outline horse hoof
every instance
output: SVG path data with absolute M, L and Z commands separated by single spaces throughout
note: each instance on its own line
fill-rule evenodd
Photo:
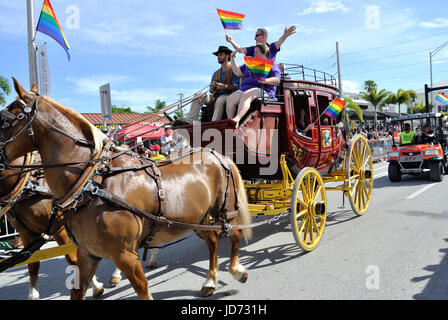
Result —
M 35 295 L 29 295 L 28 298 L 29 301 L 35 301 L 39 300 L 40 296 L 39 298 L 39 294 Z
M 239 280 L 240 283 L 245 283 L 247 281 L 248 277 L 248 273 L 244 273 L 240 279 Z
M 93 293 L 93 298 L 97 299 L 98 298 L 104 293 L 104 287 L 103 287 L 96 289 Z
M 146 267 L 146 268 L 153 269 L 157 268 L 158 267 L 157 262 L 149 262 Z
M 112 287 L 114 287 L 118 285 L 122 279 L 121 277 L 112 277 L 109 282 L 109 285 Z
M 201 290 L 199 295 L 202 297 L 206 297 L 210 296 L 214 293 L 215 289 L 216 288 L 210 287 L 203 287 Z

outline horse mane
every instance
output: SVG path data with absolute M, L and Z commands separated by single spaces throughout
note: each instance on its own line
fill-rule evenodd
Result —
M 89 128 L 95 145 L 95 152 L 100 153 L 105 145 L 109 139 L 102 131 L 97 128 L 83 116 L 80 113 L 69 107 L 67 107 L 48 96 L 41 97 L 46 100 L 50 103 L 60 111 L 68 115 L 80 123 L 80 125 Z

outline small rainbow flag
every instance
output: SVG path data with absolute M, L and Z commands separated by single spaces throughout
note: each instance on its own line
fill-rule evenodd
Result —
M 327 108 L 324 112 L 324 114 L 332 118 L 337 118 L 344 108 L 346 104 L 347 103 L 338 98 L 336 98 Z
M 442 93 L 440 93 L 436 96 L 435 100 L 443 104 L 448 104 L 448 96 Z
M 242 30 L 243 28 L 242 23 L 245 16 L 244 14 L 243 14 L 217 9 L 218 13 L 224 28 L 225 29 Z
M 59 23 L 49 0 L 44 0 L 43 6 L 41 12 L 37 27 L 37 31 L 39 31 L 49 36 L 59 43 L 63 47 L 67 54 L 68 59 L 70 62 L 70 56 L 69 51 L 70 47 L 66 39 L 61 27 Z
M 261 58 L 245 56 L 244 59 L 245 63 L 251 74 L 251 77 L 255 79 L 265 79 L 268 77 L 269 73 L 273 67 L 274 61 L 269 60 Z

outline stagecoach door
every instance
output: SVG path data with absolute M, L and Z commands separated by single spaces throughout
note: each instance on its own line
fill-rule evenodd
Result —
M 331 93 L 326 92 L 316 91 L 316 100 L 320 117 L 319 120 L 316 124 L 319 128 L 320 154 L 318 168 L 324 167 L 330 164 L 332 160 L 331 160 L 337 139 L 336 125 L 336 121 L 330 117 L 323 114 L 325 110 L 329 105 L 333 97 Z
M 313 95 L 311 90 L 299 89 L 301 90 L 288 90 L 285 95 L 285 102 L 286 118 L 288 125 L 288 129 L 291 136 L 290 144 L 291 148 L 290 151 L 296 163 L 300 168 L 307 167 L 314 167 L 318 164 L 319 154 L 317 143 L 318 136 L 317 127 L 313 130 L 306 132 L 303 131 L 308 125 L 314 122 L 317 118 L 317 112 L 314 101 Z M 300 126 L 301 113 L 304 112 L 305 123 Z

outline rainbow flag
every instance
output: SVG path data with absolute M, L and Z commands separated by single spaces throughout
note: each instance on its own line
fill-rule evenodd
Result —
M 225 29 L 242 30 L 243 28 L 242 23 L 245 16 L 244 14 L 243 14 L 217 9 L 218 13 L 224 28 Z
M 347 103 L 338 98 L 336 98 L 327 108 L 324 112 L 324 114 L 332 118 L 337 118 L 344 108 L 346 104 Z
M 448 104 L 448 96 L 442 93 L 440 93 L 436 96 L 435 100 L 443 104 Z
M 245 56 L 244 59 L 246 66 L 249 70 L 251 74 L 251 77 L 255 79 L 265 79 L 268 77 L 269 73 L 273 67 L 274 61 L 261 58 Z
M 63 47 L 66 52 L 69 62 L 70 60 L 70 56 L 69 51 L 70 47 L 66 39 L 61 27 L 59 23 L 49 0 L 44 0 L 43 6 L 41 12 L 37 27 L 37 31 L 39 31 L 49 36 L 59 43 Z

